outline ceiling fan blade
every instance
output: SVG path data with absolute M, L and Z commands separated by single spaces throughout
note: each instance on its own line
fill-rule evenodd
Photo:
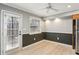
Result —
M 47 5 L 51 7 L 52 6 L 51 3 L 47 3 L 49 4 Z
M 45 6 L 44 8 L 36 9 L 39 10 L 43 10 L 47 8 Z
M 49 9 L 48 8 L 46 12 L 49 13 Z
M 49 9 L 53 10 L 58 11 L 58 9 L 52 8 Z

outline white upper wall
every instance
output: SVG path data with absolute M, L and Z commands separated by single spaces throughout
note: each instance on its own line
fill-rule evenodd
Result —
M 28 34 L 29 32 L 29 18 L 30 16 L 39 17 L 37 16 L 27 12 L 25 12 L 16 8 L 11 7 L 3 4 L 0 4 L 0 10 L 4 10 L 9 11 L 16 13 L 22 14 L 23 15 L 22 24 L 22 31 L 23 29 L 22 33 L 24 34 Z M 42 30 L 44 28 L 42 25 Z M 43 25 L 43 20 L 42 23 Z
M 41 22 L 41 31 L 44 32 L 45 32 L 46 26 L 45 25 L 45 21 L 43 19 Z
M 71 35 L 72 31 L 72 19 L 70 18 L 58 18 L 60 19 L 47 20 L 45 21 L 46 27 L 46 32 L 50 32 L 59 33 L 70 33 Z

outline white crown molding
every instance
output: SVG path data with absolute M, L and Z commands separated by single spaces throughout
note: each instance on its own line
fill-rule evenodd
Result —
M 39 17 L 43 17 L 35 13 L 31 10 L 24 8 L 21 7 L 17 5 L 10 3 L 2 3 L 5 5 L 18 9 L 29 13 Z

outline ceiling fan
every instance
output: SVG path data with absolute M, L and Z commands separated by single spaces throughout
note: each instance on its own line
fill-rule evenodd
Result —
M 51 3 L 48 3 L 48 6 L 43 9 L 47 9 L 47 14 L 50 10 L 57 11 L 59 10 L 54 8 L 53 8 Z

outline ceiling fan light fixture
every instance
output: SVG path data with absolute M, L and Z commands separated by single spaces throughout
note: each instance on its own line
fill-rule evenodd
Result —
M 48 3 L 48 6 L 46 7 L 47 11 L 45 12 L 49 13 L 51 11 L 49 10 L 55 11 L 59 11 L 57 9 L 53 8 L 51 3 Z

